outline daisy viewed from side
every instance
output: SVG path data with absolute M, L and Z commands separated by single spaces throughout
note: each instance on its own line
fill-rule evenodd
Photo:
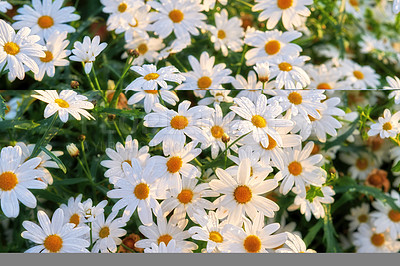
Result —
M 84 216 L 83 206 L 81 202 L 82 198 L 82 194 L 79 194 L 76 198 L 72 197 L 68 199 L 68 203 L 66 204 L 61 204 L 60 207 L 63 211 L 64 215 L 64 223 L 71 223 L 75 225 L 75 227 L 82 226 L 83 226 L 85 221 Z
M 94 105 L 90 102 L 89 102 L 87 97 L 79 94 L 72 90 L 62 90 L 59 95 L 58 92 L 54 90 L 34 90 L 39 94 L 31 96 L 42 101 L 48 103 L 45 109 L 44 113 L 44 117 L 47 118 L 53 115 L 57 112 L 62 122 L 66 123 L 69 118 L 69 114 L 77 120 L 81 120 L 81 115 L 88 119 L 96 119 L 86 111 L 94 108 Z
M 300 236 L 287 232 L 287 240 L 285 243 L 286 247 L 276 250 L 277 253 L 316 253 L 316 251 L 311 249 L 307 249 L 307 248 L 304 242 L 301 238 Z
M 25 253 L 88 253 L 87 247 L 88 248 L 90 244 L 84 237 L 89 233 L 90 229 L 89 227 L 75 227 L 75 225 L 70 223 L 64 223 L 64 214 L 62 209 L 58 209 L 54 212 L 51 222 L 45 211 L 38 211 L 38 219 L 40 226 L 30 221 L 24 221 L 22 224 L 27 231 L 22 232 L 21 236 L 33 242 L 37 245 L 25 251 Z
M 71 53 L 74 54 L 68 58 L 72 61 L 81 62 L 84 64 L 84 69 L 86 74 L 88 74 L 92 71 L 93 64 L 97 56 L 107 47 L 107 43 L 100 43 L 100 37 L 96 36 L 91 40 L 89 36 L 85 36 L 82 43 L 78 41 L 74 43 L 74 48 Z
M 382 139 L 387 138 L 393 138 L 397 136 L 400 132 L 400 127 L 399 123 L 400 117 L 400 111 L 392 115 L 389 109 L 385 109 L 383 115 L 383 117 L 379 117 L 378 119 L 378 123 L 373 124 L 372 123 L 371 128 L 368 132 L 368 135 L 371 136 L 379 135 Z

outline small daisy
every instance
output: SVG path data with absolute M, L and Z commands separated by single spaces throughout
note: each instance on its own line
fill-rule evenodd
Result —
M 373 124 L 372 123 L 371 128 L 368 132 L 369 137 L 370 136 L 374 136 L 378 134 L 382 139 L 391 137 L 392 138 L 396 137 L 400 130 L 399 119 L 400 121 L 400 111 L 392 115 L 389 109 L 385 109 L 383 115 L 383 117 L 379 117 L 378 119 L 378 123 Z
M 281 227 L 278 223 L 269 224 L 264 227 L 264 217 L 258 213 L 253 217 L 253 222 L 251 223 L 249 219 L 245 219 L 244 224 L 244 228 L 235 226 L 231 226 L 231 229 L 227 231 L 225 235 L 228 240 L 221 247 L 222 252 L 234 253 L 268 253 L 268 249 L 272 249 L 278 247 L 282 245 L 286 242 L 287 238 L 286 233 L 273 234 Z
M 210 57 L 207 52 L 203 52 L 200 57 L 199 61 L 192 55 L 188 57 L 189 62 L 193 70 L 189 72 L 183 74 L 186 79 L 184 83 L 176 88 L 178 90 L 193 90 L 196 96 L 202 98 L 206 95 L 206 90 L 211 90 L 220 89 L 222 84 L 231 83 L 231 78 L 229 75 L 233 72 L 229 69 L 226 69 L 226 65 L 222 63 L 214 65 L 215 61 L 215 57 Z
M 150 224 L 153 222 L 152 211 L 157 214 L 160 210 L 160 206 L 156 199 L 163 198 L 163 197 L 157 194 L 157 184 L 155 184 L 155 177 L 150 174 L 152 165 L 149 165 L 143 169 L 142 168 L 138 160 L 132 157 L 130 165 L 125 161 L 122 165 L 125 177 L 126 178 L 121 178 L 116 181 L 114 189 L 107 192 L 107 196 L 110 198 L 120 199 L 113 206 L 112 211 L 116 211 L 125 208 L 123 215 L 123 219 L 129 219 L 133 214 L 136 209 L 140 220 L 143 224 Z
M 357 232 L 353 233 L 353 242 L 356 247 L 357 253 L 397 253 L 400 248 L 400 241 L 396 241 L 395 239 L 392 239 L 388 231 L 381 233 L 377 233 L 375 228 L 366 223 L 364 223 L 359 227 Z
M 354 62 L 350 60 L 345 60 L 347 61 L 343 62 L 342 71 L 346 77 L 346 82 L 348 82 L 349 86 L 354 89 L 364 89 L 371 88 L 376 89 L 380 84 L 380 80 L 379 82 L 380 76 L 369 66 L 361 66 Z
M 140 37 L 136 37 L 130 41 L 124 46 L 126 50 L 133 49 L 137 51 L 139 55 L 134 59 L 133 60 L 132 65 L 141 66 L 146 61 L 150 63 L 153 63 L 158 59 L 159 55 L 159 51 L 165 47 L 165 44 L 164 44 L 162 39 L 156 38 L 151 38 L 145 39 Z M 127 58 L 127 53 L 126 56 Z
M 263 63 L 267 61 L 283 55 L 294 56 L 298 56 L 302 49 L 298 44 L 289 43 L 301 37 L 301 33 L 297 31 L 289 31 L 283 32 L 276 30 L 272 31 L 257 31 L 246 34 L 244 42 L 248 45 L 256 47 L 248 51 L 245 56 L 247 65 L 253 65 L 257 63 Z
M 176 245 L 176 241 L 174 240 L 170 240 L 167 245 L 163 242 L 162 242 L 158 245 L 154 244 L 156 243 L 151 243 L 151 246 L 147 248 L 144 249 L 144 253 L 182 253 L 182 250 L 178 247 Z
M 152 244 L 158 245 L 163 242 L 167 247 L 170 241 L 175 240 L 176 244 L 176 248 L 181 249 L 181 252 L 190 252 L 198 248 L 197 244 L 190 241 L 184 240 L 191 237 L 191 235 L 188 231 L 184 231 L 184 230 L 188 223 L 188 219 L 181 220 L 177 223 L 171 221 L 171 219 L 167 224 L 167 219 L 160 215 L 157 218 L 157 224 L 153 223 L 148 226 L 139 225 L 139 231 L 148 239 L 141 239 L 135 243 L 135 247 L 140 248 L 148 248 L 152 247 Z
M 6 1 L 4 1 L 0 0 L 0 12 L 6 13 L 8 9 L 9 10 L 13 8 L 11 4 Z
M 184 76 L 180 74 L 179 70 L 173 66 L 162 67 L 158 71 L 155 65 L 143 65 L 142 67 L 138 66 L 132 66 L 131 69 L 141 75 L 141 77 L 137 78 L 131 83 L 127 86 L 126 90 L 131 90 L 137 88 L 142 88 L 145 90 L 152 91 L 157 90 L 159 86 L 165 89 L 169 89 L 166 81 L 174 82 L 180 84 L 185 80 Z
M 281 248 L 275 251 L 278 253 L 316 253 L 316 251 L 312 249 L 308 249 L 307 250 L 306 245 L 300 236 L 287 232 L 287 240 L 284 244 L 288 247 L 286 248 Z
M 25 253 L 88 253 L 87 247 L 88 248 L 90 244 L 84 237 L 89 233 L 90 229 L 89 227 L 75 227 L 75 225 L 70 223 L 64 223 L 64 214 L 62 209 L 57 209 L 54 213 L 51 221 L 44 211 L 38 211 L 38 219 L 41 226 L 29 221 L 25 221 L 21 224 L 27 231 L 22 232 L 21 236 L 33 242 L 37 245 L 25 251 Z
M 93 205 L 92 199 L 89 198 L 89 199 L 83 202 L 82 205 L 84 217 L 86 219 L 85 222 L 88 223 L 95 221 L 100 214 L 104 213 L 104 208 L 107 204 L 107 200 L 104 200 L 97 204 L 98 205 Z
M 257 100 L 256 105 L 246 97 L 238 98 L 233 99 L 238 106 L 231 106 L 230 109 L 246 120 L 236 120 L 235 125 L 232 126 L 238 129 L 242 134 L 246 134 L 252 131 L 253 139 L 257 142 L 261 142 L 264 147 L 268 147 L 270 137 L 276 141 L 282 147 L 282 140 L 279 133 L 277 132 L 275 128 L 282 127 L 288 127 L 293 125 L 292 121 L 285 119 L 276 119 L 282 112 L 281 106 L 275 101 L 268 105 L 267 104 L 267 99 L 265 95 L 260 95 Z
M 299 56 L 293 57 L 284 55 L 286 56 L 277 57 L 274 61 L 270 63 L 271 67 L 271 74 L 270 79 L 276 77 L 276 88 L 280 89 L 285 86 L 285 89 L 294 89 L 300 87 L 296 85 L 296 81 L 303 88 L 310 84 L 310 79 L 307 73 L 302 69 L 305 61 L 311 59 L 307 56 Z
M 12 27 L 3 20 L 0 19 L 0 32 L 5 33 L 0 35 L 0 69 L 9 70 L 8 77 L 9 81 L 14 81 L 16 77 L 21 80 L 24 79 L 26 70 L 30 70 L 35 74 L 39 72 L 39 68 L 34 59 L 37 57 L 45 57 L 44 47 L 36 42 L 40 41 L 40 37 L 36 35 L 31 35 L 31 29 L 24 27 L 16 33 Z
M 84 96 L 79 94 L 72 90 L 64 90 L 59 94 L 54 90 L 34 90 L 40 95 L 32 95 L 32 97 L 36 98 L 44 102 L 48 103 L 45 109 L 44 113 L 44 117 L 47 118 L 58 112 L 61 121 L 65 123 L 69 120 L 69 114 L 77 120 L 81 121 L 81 115 L 88 119 L 95 119 L 92 115 L 87 112 L 86 109 L 93 109 L 94 105 L 88 101 L 88 98 Z
M 104 176 L 110 179 L 110 183 L 114 184 L 119 178 L 123 178 L 125 177 L 122 165 L 126 161 L 130 166 L 132 163 L 132 159 L 137 159 L 142 167 L 144 167 L 148 158 L 150 157 L 149 150 L 149 146 L 144 146 L 139 149 L 139 142 L 135 139 L 132 140 L 132 136 L 130 135 L 125 139 L 125 146 L 119 142 L 116 145 L 114 150 L 110 148 L 105 149 L 106 155 L 112 160 L 105 160 L 100 163 L 103 167 L 110 168 L 105 172 Z
M 223 209 L 227 209 L 228 223 L 236 225 L 241 225 L 243 221 L 243 217 L 246 213 L 250 217 L 255 217 L 259 211 L 262 216 L 273 217 L 275 212 L 279 210 L 279 206 L 274 202 L 261 195 L 273 190 L 279 185 L 274 179 L 264 181 L 262 178 L 251 176 L 251 165 L 249 159 L 243 159 L 238 168 L 237 174 L 234 178 L 225 170 L 217 168 L 216 172 L 218 179 L 211 180 L 210 185 L 211 189 L 219 193 L 224 194 L 213 203 L 220 209 L 218 213 Z
M 42 40 L 48 40 L 56 31 L 72 33 L 76 31 L 75 28 L 65 23 L 79 20 L 80 16 L 74 13 L 76 8 L 72 6 L 62 7 L 64 0 L 43 0 L 36 0 L 32 2 L 33 8 L 28 5 L 24 5 L 23 7 L 18 9 L 19 15 L 14 16 L 13 19 L 17 21 L 13 24 L 13 28 L 18 29 L 25 27 L 29 27 L 32 31 L 32 33 L 40 36 Z
M 345 83 L 338 80 L 341 80 L 343 76 L 341 72 L 338 68 L 330 66 L 326 64 L 323 64 L 319 66 L 310 65 L 306 65 L 309 67 L 306 70 L 310 77 L 311 81 L 308 89 L 312 89 L 325 90 L 329 92 L 329 90 L 342 89 L 346 89 Z
M 93 237 L 93 241 L 94 245 L 91 251 L 93 253 L 98 253 L 99 251 L 102 253 L 108 253 L 110 252 L 115 253 L 117 250 L 117 245 L 120 245 L 123 241 L 119 238 L 126 235 L 127 231 L 121 228 L 126 226 L 126 222 L 121 218 L 115 219 L 119 211 L 113 211 L 105 221 L 104 213 L 101 213 L 93 223 L 93 227 L 92 231 Z
M 136 39 L 137 38 L 141 38 L 148 39 L 149 37 L 147 30 L 150 24 L 150 19 L 149 12 L 151 8 L 149 5 L 144 5 L 138 6 L 143 3 L 136 1 L 136 8 L 131 10 L 130 10 L 128 18 L 123 20 L 119 26 L 118 24 L 115 31 L 118 35 L 123 32 L 125 33 L 125 41 L 128 43 Z M 156 40 L 162 40 L 161 38 Z
M 84 225 L 85 220 L 84 217 L 83 206 L 81 202 L 82 198 L 82 193 L 75 198 L 71 197 L 68 201 L 67 205 L 65 204 L 61 204 L 60 207 L 63 211 L 64 215 L 64 223 L 71 223 L 75 225 L 75 227 L 81 226 Z
M 89 36 L 85 36 L 82 43 L 78 41 L 74 43 L 74 49 L 72 50 L 72 54 L 73 54 L 69 59 L 73 61 L 80 62 L 84 63 L 84 69 L 86 74 L 88 74 L 92 71 L 93 64 L 97 56 L 107 47 L 107 43 L 100 43 L 100 36 L 95 36 L 92 41 Z
M 39 72 L 35 76 L 35 80 L 41 81 L 46 73 L 50 77 L 54 77 L 55 73 L 55 66 L 65 66 L 69 65 L 69 61 L 65 57 L 69 56 L 71 52 L 69 50 L 65 50 L 69 44 L 69 40 L 66 40 L 67 36 L 67 32 L 60 33 L 56 30 L 47 40 L 46 44 L 45 57 L 41 57 L 36 59 L 39 68 Z
M 263 91 L 263 86 L 262 82 L 257 79 L 257 76 L 254 71 L 250 70 L 248 74 L 247 80 L 241 75 L 236 75 L 235 79 L 232 81 L 232 85 L 233 85 L 235 89 L 240 90 L 238 94 L 237 93 L 236 98 L 240 98 L 245 97 L 249 98 L 252 102 L 256 103 Z
M 306 194 L 306 184 L 313 185 L 319 187 L 326 181 L 326 172 L 320 167 L 323 157 L 321 154 L 310 155 L 314 146 L 314 142 L 308 142 L 303 149 L 299 146 L 285 149 L 283 160 L 285 164 L 277 165 L 279 172 L 274 176 L 277 181 L 283 180 L 280 186 L 280 193 L 286 195 L 292 188 L 294 184 L 299 195 L 304 198 Z
M 152 90 L 148 90 L 138 87 L 131 86 L 125 89 L 127 91 L 131 90 L 137 92 L 129 98 L 128 102 L 129 106 L 137 103 L 144 99 L 144 108 L 146 113 L 150 113 L 153 109 L 156 103 L 160 103 L 160 97 L 164 101 L 174 106 L 175 106 L 179 99 L 175 92 L 171 91 L 172 86 L 168 86 L 166 89 L 164 88 Z
M 202 99 L 198 101 L 198 105 L 207 105 L 213 104 L 214 106 L 218 105 L 223 102 L 227 103 L 231 103 L 233 102 L 233 98 L 229 96 L 229 95 L 231 91 L 229 90 L 221 89 L 217 89 L 219 90 L 211 90 L 209 91 L 212 97 L 207 97 Z
M 0 197 L 1 209 L 5 216 L 10 217 L 18 217 L 20 209 L 19 206 L 19 201 L 29 208 L 35 208 L 37 204 L 37 200 L 34 196 L 28 189 L 43 189 L 47 188 L 47 184 L 36 179 L 43 178 L 45 174 L 42 170 L 34 169 L 40 165 L 41 158 L 37 157 L 30 159 L 25 162 L 22 161 L 22 149 L 18 146 L 14 147 L 5 147 L 1 149 L 0 160 Z
M 384 89 L 389 90 L 393 90 L 389 95 L 388 97 L 390 98 L 394 98 L 394 100 L 396 104 L 400 104 L 400 79 L 397 77 L 391 78 L 393 77 L 387 77 L 386 79 L 389 84 L 389 86 L 385 86 Z
M 311 14 L 310 10 L 305 5 L 312 5 L 314 0 L 295 0 L 297 1 L 289 0 L 256 0 L 257 4 L 253 6 L 252 11 L 262 11 L 258 17 L 258 21 L 263 21 L 267 20 L 267 29 L 273 29 L 277 25 L 280 19 L 281 19 L 284 26 L 288 31 L 294 27 L 301 26 L 301 17 L 307 17 Z
M 178 145 L 182 148 L 186 140 L 185 135 L 189 136 L 193 141 L 203 142 L 202 143 L 206 142 L 206 136 L 200 127 L 212 124 L 209 117 L 212 115 L 213 109 L 206 106 L 196 106 L 189 108 L 192 102 L 185 100 L 179 104 L 178 111 L 170 110 L 159 104 L 155 104 L 154 109 L 154 113 L 147 114 L 144 118 L 144 126 L 149 127 L 163 127 L 153 138 L 149 143 L 149 146 L 155 146 L 162 142 L 163 142 L 163 151 L 168 152 L 170 147 Z
M 234 52 L 242 52 L 243 40 L 244 32 L 241 26 L 242 22 L 238 17 L 234 17 L 228 20 L 228 12 L 224 9 L 219 13 L 215 13 L 215 22 L 216 26 L 208 26 L 208 30 L 210 31 L 212 35 L 211 40 L 214 44 L 214 49 L 217 51 L 221 50 L 224 57 L 228 56 L 228 49 Z
M 350 165 L 350 167 L 348 171 L 353 179 L 356 179 L 365 180 L 370 173 L 376 166 L 376 164 L 370 153 L 362 152 L 358 154 L 350 153 L 351 154 L 341 153 L 339 157 L 343 162 Z
M 229 0 L 203 0 L 203 3 L 204 11 L 208 12 L 209 10 L 213 10 L 218 2 L 220 4 L 223 5 L 227 5 L 228 1 Z
M 199 32 L 198 28 L 205 28 L 206 24 L 204 22 L 206 15 L 201 12 L 203 8 L 198 1 L 184 0 L 160 0 L 160 2 L 152 1 L 148 1 L 147 4 L 157 11 L 149 13 L 150 20 L 154 22 L 148 29 L 149 31 L 153 31 L 160 37 L 164 39 L 174 31 L 176 39 L 179 39 L 186 43 L 190 43 L 190 35 L 198 36 Z
M 133 12 L 144 4 L 140 1 L 132 0 L 99 0 L 103 6 L 103 12 L 110 14 L 107 20 L 107 27 L 108 31 L 112 31 L 116 29 L 122 27 L 120 26 L 128 23 L 132 17 L 132 12 Z
M 11 120 L 15 119 L 16 116 L 20 106 L 22 102 L 22 98 L 18 97 L 14 97 L 7 102 L 5 102 L 5 107 L 6 107 L 4 119 L 7 120 Z M 4 120 L 1 117 L 0 116 L 0 121 Z
M 369 204 L 366 203 L 362 203 L 361 206 L 358 206 L 350 209 L 350 214 L 346 215 L 345 219 L 349 221 L 349 230 L 353 232 L 353 231 L 357 230 L 360 225 L 366 223 L 370 223 L 370 218 L 369 211 L 370 213 L 370 208 Z

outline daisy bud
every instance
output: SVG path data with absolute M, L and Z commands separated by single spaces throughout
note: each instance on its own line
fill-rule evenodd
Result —
M 242 28 L 246 30 L 248 27 L 252 27 L 254 22 L 254 18 L 253 15 L 249 14 L 242 14 L 241 18 L 242 22 Z
M 254 69 L 257 73 L 259 81 L 260 81 L 263 83 L 267 82 L 269 80 L 270 72 L 269 67 L 269 63 L 267 62 L 263 63 L 257 63 Z
M 85 141 L 86 140 L 86 136 L 82 134 L 78 137 L 79 142 L 80 141 Z
M 230 138 L 228 134 L 224 133 L 221 138 L 222 142 L 224 143 L 228 143 L 230 140 Z
M 72 144 L 67 145 L 67 151 L 70 155 L 70 156 L 74 158 L 78 156 L 79 156 L 80 153 L 78 148 L 77 148 L 75 144 L 71 143 Z
M 127 52 L 129 56 L 135 57 L 135 58 L 139 56 L 140 55 L 138 51 L 135 49 L 129 49 Z
M 116 117 L 116 115 L 114 114 L 109 114 L 108 116 L 108 120 L 111 121 L 113 121 Z
M 70 85 L 72 89 L 78 89 L 80 85 L 78 81 L 72 80 Z
M 123 246 L 125 246 L 132 250 L 142 253 L 144 249 L 135 247 L 135 243 L 140 240 L 140 236 L 136 234 L 133 233 L 123 239 L 122 242 L 125 245 L 121 245 L 119 250 L 118 253 L 130 253 L 132 252 Z
M 388 173 L 386 171 L 378 169 L 375 169 L 371 171 L 371 172 L 368 176 L 365 182 L 365 185 L 373 187 L 375 187 L 384 191 L 384 192 L 388 192 L 388 191 L 390 187 L 390 183 L 388 179 L 387 178 Z

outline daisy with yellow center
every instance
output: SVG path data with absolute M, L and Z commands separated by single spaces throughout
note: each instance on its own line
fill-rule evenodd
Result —
M 250 217 L 254 217 L 257 211 L 263 215 L 261 216 L 273 217 L 275 212 L 279 210 L 279 206 L 277 204 L 261 195 L 273 190 L 279 185 L 275 180 L 264 180 L 251 175 L 251 163 L 249 159 L 245 159 L 240 162 L 236 175 L 233 176 L 223 169 L 217 168 L 216 173 L 218 179 L 214 179 L 209 183 L 212 190 L 223 195 L 214 202 L 219 209 L 223 208 L 229 210 L 223 215 L 228 217 L 227 222 L 236 225 L 241 225 L 243 221 L 242 217 L 246 214 Z
M 284 245 L 285 247 L 277 249 L 276 252 L 279 253 L 316 253 L 316 251 L 311 249 L 307 249 L 306 245 L 299 235 L 288 232 L 286 232 L 287 238 L 288 238 Z
M 376 168 L 376 163 L 374 159 L 371 154 L 372 153 L 365 152 L 362 152 L 358 153 L 343 153 L 339 155 L 339 157 L 342 161 L 351 166 L 348 170 L 350 176 L 354 179 L 356 179 L 365 180 L 374 168 Z
M 362 66 L 350 60 L 345 60 L 342 64 L 342 72 L 346 77 L 345 82 L 346 80 L 347 85 L 354 89 L 364 89 L 371 88 L 376 89 L 380 84 L 380 80 L 379 82 L 380 76 L 369 66 Z
M 276 87 L 278 89 L 285 87 L 285 89 L 301 89 L 309 85 L 311 81 L 309 75 L 303 70 L 305 61 L 311 59 L 307 56 L 303 56 L 295 55 L 294 56 L 282 55 L 283 56 L 276 57 L 274 61 L 270 63 L 271 67 L 271 79 L 275 77 Z
M 158 38 L 154 38 L 150 37 L 146 38 L 139 37 L 135 34 L 135 38 L 130 39 L 124 47 L 127 50 L 133 49 L 138 52 L 138 56 L 133 59 L 132 65 L 141 66 L 146 62 L 153 63 L 159 59 L 160 53 L 159 51 L 166 47 L 162 39 Z M 122 58 L 127 58 L 129 54 L 124 54 Z M 129 33 L 125 32 L 125 36 Z M 134 89 L 136 88 L 131 88 Z
M 137 209 L 139 218 L 142 223 L 147 225 L 152 223 L 152 210 L 155 214 L 160 211 L 160 206 L 157 200 L 161 195 L 157 192 L 156 177 L 151 172 L 153 165 L 148 163 L 145 168 L 142 168 L 139 161 L 135 158 L 131 158 L 131 165 L 126 162 L 122 164 L 124 174 L 124 178 L 117 179 L 114 190 L 108 191 L 107 196 L 110 198 L 120 199 L 112 208 L 112 212 L 125 208 L 123 215 L 123 219 L 129 219 Z
M 82 198 L 82 193 L 75 198 L 71 197 L 68 201 L 67 205 L 62 203 L 60 207 L 63 211 L 65 216 L 64 218 L 64 222 L 67 223 L 73 223 L 76 227 L 84 225 L 85 220 L 84 217 L 83 206 L 81 202 Z
M 57 112 L 62 122 L 66 123 L 69 118 L 69 114 L 78 120 L 81 120 L 81 115 L 88 119 L 93 119 L 95 118 L 86 111 L 88 109 L 93 109 L 94 105 L 88 101 L 87 97 L 80 95 L 72 90 L 62 90 L 59 95 L 58 92 L 54 90 L 36 90 L 37 94 L 31 96 L 49 104 L 44 110 L 44 117 L 47 118 L 53 115 Z
M 45 211 L 39 211 L 37 216 L 38 216 L 39 225 L 29 221 L 25 221 L 21 224 L 27 231 L 22 232 L 21 236 L 37 244 L 24 252 L 26 253 L 85 253 L 89 252 L 87 249 L 90 244 L 86 239 L 86 235 L 89 233 L 90 229 L 88 226 L 74 227 L 74 224 L 70 223 L 64 223 L 64 213 L 62 209 L 58 209 L 54 212 L 51 222 Z
M 399 247 L 400 241 L 397 241 L 396 238 L 392 238 L 389 232 L 390 231 L 386 231 L 381 233 L 377 232 L 377 229 L 367 223 L 362 223 L 359 228 L 357 232 L 353 234 L 352 239 L 353 237 L 353 242 L 356 247 L 357 253 L 396 253 L 399 251 Z
M 396 112 L 396 113 L 392 115 L 389 109 L 385 109 L 383 115 L 383 116 L 378 118 L 378 123 L 372 124 L 370 130 L 368 131 L 368 135 L 370 136 L 374 136 L 379 134 L 380 138 L 384 139 L 385 138 L 395 138 L 400 132 L 400 127 L 399 123 L 400 117 L 400 112 Z

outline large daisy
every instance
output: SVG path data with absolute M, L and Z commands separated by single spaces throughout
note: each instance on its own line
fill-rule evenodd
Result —
M 310 79 L 307 73 L 303 70 L 304 62 L 310 59 L 308 56 L 289 56 L 285 55 L 280 57 L 276 57 L 272 63 L 271 61 L 271 74 L 270 79 L 276 77 L 276 88 L 280 90 L 283 86 L 286 89 L 295 89 L 299 87 L 295 85 L 299 85 L 303 88 L 310 84 Z

